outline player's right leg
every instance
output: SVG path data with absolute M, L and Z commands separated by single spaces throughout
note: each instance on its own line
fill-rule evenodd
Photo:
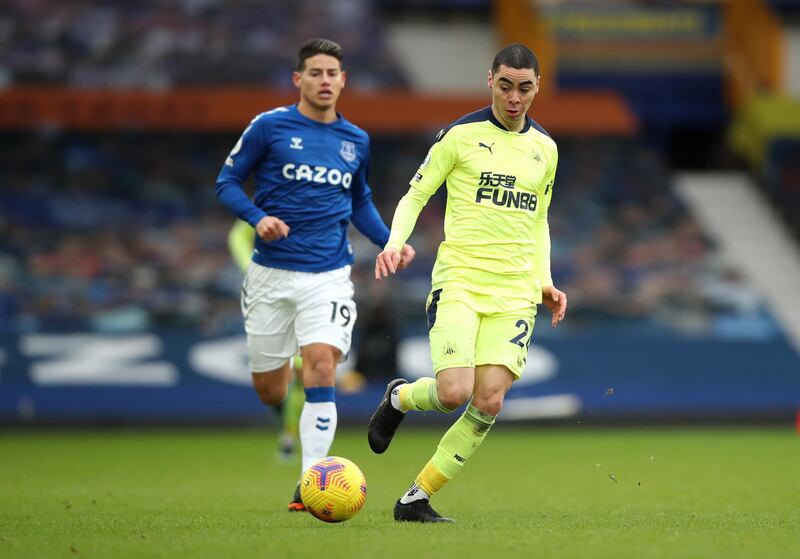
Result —
M 387 449 L 406 412 L 435 410 L 445 413 L 453 412 L 472 394 L 474 376 L 471 371 L 474 366 L 475 352 L 475 342 L 479 325 L 479 316 L 468 303 L 469 295 L 462 291 L 446 291 L 441 289 L 432 291 L 427 303 L 427 312 L 432 359 L 437 378 L 423 377 L 412 383 L 397 378 L 388 384 L 386 392 L 371 419 L 368 430 L 368 441 L 374 453 L 383 453 Z M 440 371 L 457 369 L 470 372 L 441 376 Z
M 249 366 L 253 376 L 253 385 L 263 403 L 272 406 L 279 404 L 285 399 L 292 374 L 291 359 L 297 350 L 294 328 L 296 310 L 292 302 L 280 292 L 280 276 L 284 271 L 264 267 L 254 264 L 248 268 L 243 286 L 242 299 L 242 308 L 247 338 L 247 353 Z M 272 283 L 277 283 L 278 287 L 274 288 Z
M 282 402 L 286 397 L 291 379 L 294 374 L 291 364 L 291 359 L 288 359 L 280 368 L 265 372 L 252 372 L 253 384 L 259 396 L 264 404 L 273 405 L 278 402 Z M 300 496 L 300 487 L 298 482 L 288 508 L 289 512 L 297 512 L 306 510 L 304 505 Z
M 294 458 L 299 438 L 299 421 L 305 401 L 304 389 L 302 375 L 302 358 L 296 355 L 292 360 L 292 365 L 294 372 L 293 378 L 289 385 L 287 396 L 282 407 L 282 417 L 283 421 L 279 444 L 279 459 L 284 462 L 291 462 Z
M 276 369 L 266 371 L 252 372 L 252 379 L 253 385 L 260 399 L 265 405 L 274 406 L 283 402 L 287 395 L 288 387 L 290 381 L 293 373 L 291 368 L 290 361 L 286 361 L 283 365 Z
M 265 404 L 272 405 L 282 402 L 285 397 L 292 372 L 290 360 L 298 350 L 295 334 L 294 323 L 297 311 L 286 287 L 289 282 L 287 271 L 266 267 L 253 263 L 246 272 L 242 290 L 241 305 L 247 339 L 247 353 L 249 366 L 253 376 L 254 387 Z
M 272 405 L 282 402 L 286 396 L 292 374 L 291 359 L 298 351 L 294 325 L 297 311 L 291 296 L 291 288 L 294 282 L 292 272 L 261 266 L 254 263 L 248 268 L 243 285 L 241 303 L 247 337 L 247 353 L 254 386 L 262 402 Z M 290 504 L 290 510 L 305 510 L 298 496 L 298 504 Z

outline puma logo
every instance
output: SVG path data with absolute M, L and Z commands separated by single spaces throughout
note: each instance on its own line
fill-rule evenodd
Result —
M 485 148 L 489 150 L 490 154 L 493 154 L 492 147 L 494 144 L 488 145 L 482 142 L 479 142 L 479 147 L 481 147 Z

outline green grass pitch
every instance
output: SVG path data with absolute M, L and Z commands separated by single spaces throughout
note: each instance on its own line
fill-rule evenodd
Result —
M 371 455 L 363 430 L 340 429 L 332 453 L 354 459 L 367 476 L 368 494 L 364 509 L 352 521 L 327 525 L 307 514 L 284 511 L 298 474 L 298 466 L 275 462 L 276 435 L 267 429 L 220 430 L 0 432 L 0 557 L 196 558 L 243 557 L 282 558 L 446 557 L 631 558 L 671 557 L 772 558 L 800 557 L 800 438 L 788 429 L 616 429 L 516 428 L 500 423 L 459 476 L 433 500 L 437 510 L 458 520 L 456 525 L 414 525 L 394 523 L 390 509 L 435 448 L 442 429 L 403 429 L 385 456 Z

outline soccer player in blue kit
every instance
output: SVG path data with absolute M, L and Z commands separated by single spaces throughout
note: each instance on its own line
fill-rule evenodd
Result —
M 303 360 L 303 381 L 306 399 L 299 422 L 303 472 L 315 461 L 328 455 L 337 425 L 334 387 L 336 366 L 349 353 L 356 314 L 350 271 L 354 255 L 347 235 L 350 222 L 381 250 L 389 239 L 389 231 L 372 202 L 367 177 L 369 153 L 369 136 L 336 112 L 336 103 L 345 85 L 346 73 L 342 69 L 342 48 L 333 41 L 313 38 L 302 45 L 292 80 L 300 95 L 298 104 L 272 109 L 254 118 L 228 156 L 216 182 L 217 197 L 230 211 L 255 229 L 257 237 L 251 263 L 244 278 L 241 299 L 247 337 L 248 360 L 255 389 L 263 403 L 272 405 L 285 399 L 292 374 L 291 361 L 299 347 Z M 401 268 L 409 265 L 416 253 L 407 243 L 401 249 Z M 242 185 L 251 173 L 256 184 L 253 202 L 247 196 Z M 304 511 L 298 484 L 288 510 Z

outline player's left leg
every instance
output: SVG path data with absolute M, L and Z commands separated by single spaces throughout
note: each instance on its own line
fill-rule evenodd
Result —
M 505 396 L 515 380 L 521 376 L 527 359 L 528 348 L 532 335 L 536 308 L 524 301 L 518 308 L 508 311 L 487 314 L 482 317 L 476 340 L 475 355 L 476 366 L 473 396 L 464 413 L 448 431 L 442 439 L 433 457 L 418 476 L 415 483 L 427 499 L 457 475 L 482 442 L 493 425 L 503 405 Z M 408 493 L 403 499 L 416 498 Z
M 341 352 L 333 346 L 322 343 L 312 343 L 301 348 L 303 359 L 303 379 L 306 400 L 301 413 L 299 424 L 302 453 L 302 472 L 304 472 L 316 461 L 327 456 L 332 444 L 337 424 L 337 412 L 335 402 L 335 380 L 336 366 L 341 356 Z
M 515 377 L 504 365 L 483 365 L 475 368 L 475 382 L 473 396 L 465 411 L 443 436 L 434 455 L 418 475 L 413 485 L 395 506 L 395 519 L 428 522 L 440 522 L 444 520 L 415 511 L 415 503 L 424 502 L 418 508 L 428 508 L 427 501 L 438 491 L 461 471 L 466 463 L 479 447 L 493 425 L 502 405 L 504 397 Z
M 475 379 L 472 399 L 466 410 L 443 437 L 433 457 L 418 475 L 414 485 L 401 499 L 395 507 L 395 519 L 428 522 L 442 521 L 424 514 L 424 510 L 414 510 L 414 502 L 419 501 L 429 508 L 427 500 L 457 474 L 480 445 L 491 428 L 501 408 L 506 394 L 515 379 L 521 375 L 526 360 L 536 308 L 524 301 L 510 311 L 488 313 L 482 316 L 475 343 Z M 487 304 L 491 309 L 491 302 L 478 299 L 477 304 Z
M 350 349 L 353 325 L 356 319 L 356 310 L 353 298 L 353 285 L 350 279 L 350 266 L 336 270 L 315 274 L 302 274 L 299 278 L 299 287 L 296 295 L 298 310 L 295 326 L 303 360 L 303 379 L 306 400 L 299 421 L 302 456 L 301 476 L 314 462 L 327 456 L 333 441 L 337 423 L 337 412 L 335 402 L 335 376 L 337 363 L 342 360 Z
M 342 353 L 335 347 L 321 343 L 312 343 L 302 347 L 303 369 L 302 377 L 303 381 L 305 401 L 300 414 L 299 423 L 299 433 L 302 460 L 301 475 L 316 461 L 327 456 L 335 434 L 338 418 L 335 402 L 335 379 L 336 365 Z M 288 506 L 289 511 L 301 511 L 305 510 L 300 493 L 300 485 L 299 480 L 293 496 Z

